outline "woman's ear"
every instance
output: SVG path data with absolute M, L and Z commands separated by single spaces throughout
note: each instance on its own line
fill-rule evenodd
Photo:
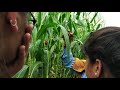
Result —
M 96 78 L 100 77 L 102 68 L 102 64 L 101 60 L 97 59 L 96 60 L 96 61 L 94 65 L 94 74 Z

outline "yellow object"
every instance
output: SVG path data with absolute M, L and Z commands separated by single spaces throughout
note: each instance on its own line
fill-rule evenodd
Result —
M 85 66 L 86 60 L 77 58 L 74 58 L 74 62 L 75 61 L 72 67 L 73 69 L 74 70 L 78 72 L 83 72 L 81 71 L 85 70 Z

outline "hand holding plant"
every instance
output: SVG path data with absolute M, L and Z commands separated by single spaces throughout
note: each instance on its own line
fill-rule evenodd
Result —
M 71 43 L 72 39 L 73 39 L 73 33 L 72 33 L 69 31 L 68 30 L 68 35 L 70 43 Z M 64 41 L 64 47 L 66 47 L 64 36 L 62 36 L 62 37 Z

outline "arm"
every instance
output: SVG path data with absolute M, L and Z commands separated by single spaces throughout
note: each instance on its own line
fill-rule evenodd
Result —
M 65 66 L 65 67 L 69 68 L 73 68 L 72 67 L 74 63 L 74 59 L 72 53 L 70 51 L 70 56 L 69 61 L 67 57 L 67 52 L 66 48 L 64 48 L 63 53 L 61 58 Z
M 77 58 L 74 58 L 71 51 L 70 52 L 70 58 L 67 57 L 67 53 L 65 41 L 64 42 L 64 48 L 63 52 L 62 57 L 61 57 L 63 62 L 65 66 L 65 67 L 70 68 L 70 69 L 76 71 L 74 72 L 78 73 L 79 77 L 84 78 L 86 78 L 85 70 L 85 66 L 86 60 L 81 60 Z M 68 33 L 68 34 L 70 42 L 71 43 L 73 36 L 73 32 L 72 34 L 69 30 Z M 64 36 L 63 39 L 64 41 Z
M 70 57 L 68 61 L 67 58 L 68 60 L 67 55 L 67 53 L 66 48 L 64 48 L 63 53 L 61 58 L 63 62 L 63 64 L 64 64 L 66 68 L 70 68 L 72 70 L 77 71 L 75 72 L 79 74 L 81 78 L 86 78 L 85 70 L 85 66 L 86 60 L 81 60 L 77 58 L 74 58 L 72 54 L 72 52 L 70 52 Z

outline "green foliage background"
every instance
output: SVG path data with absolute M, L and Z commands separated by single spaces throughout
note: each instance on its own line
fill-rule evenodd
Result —
M 33 13 L 37 21 L 37 22 L 32 33 L 32 41 L 29 50 L 29 54 L 27 58 L 26 63 L 24 66 L 13 78 L 74 78 L 75 74 L 75 73 L 70 71 L 70 69 L 64 67 L 63 63 L 62 62 L 61 57 L 63 50 L 63 43 L 62 34 L 63 36 L 64 34 L 67 47 L 68 57 L 69 55 L 70 47 L 74 56 L 80 58 L 80 59 L 84 59 L 84 56 L 81 51 L 81 47 L 83 44 L 86 38 L 90 33 L 95 31 L 104 26 L 104 22 L 103 19 L 98 12 L 35 12 Z M 68 30 L 72 32 L 73 34 L 73 40 L 70 45 L 67 33 Z

